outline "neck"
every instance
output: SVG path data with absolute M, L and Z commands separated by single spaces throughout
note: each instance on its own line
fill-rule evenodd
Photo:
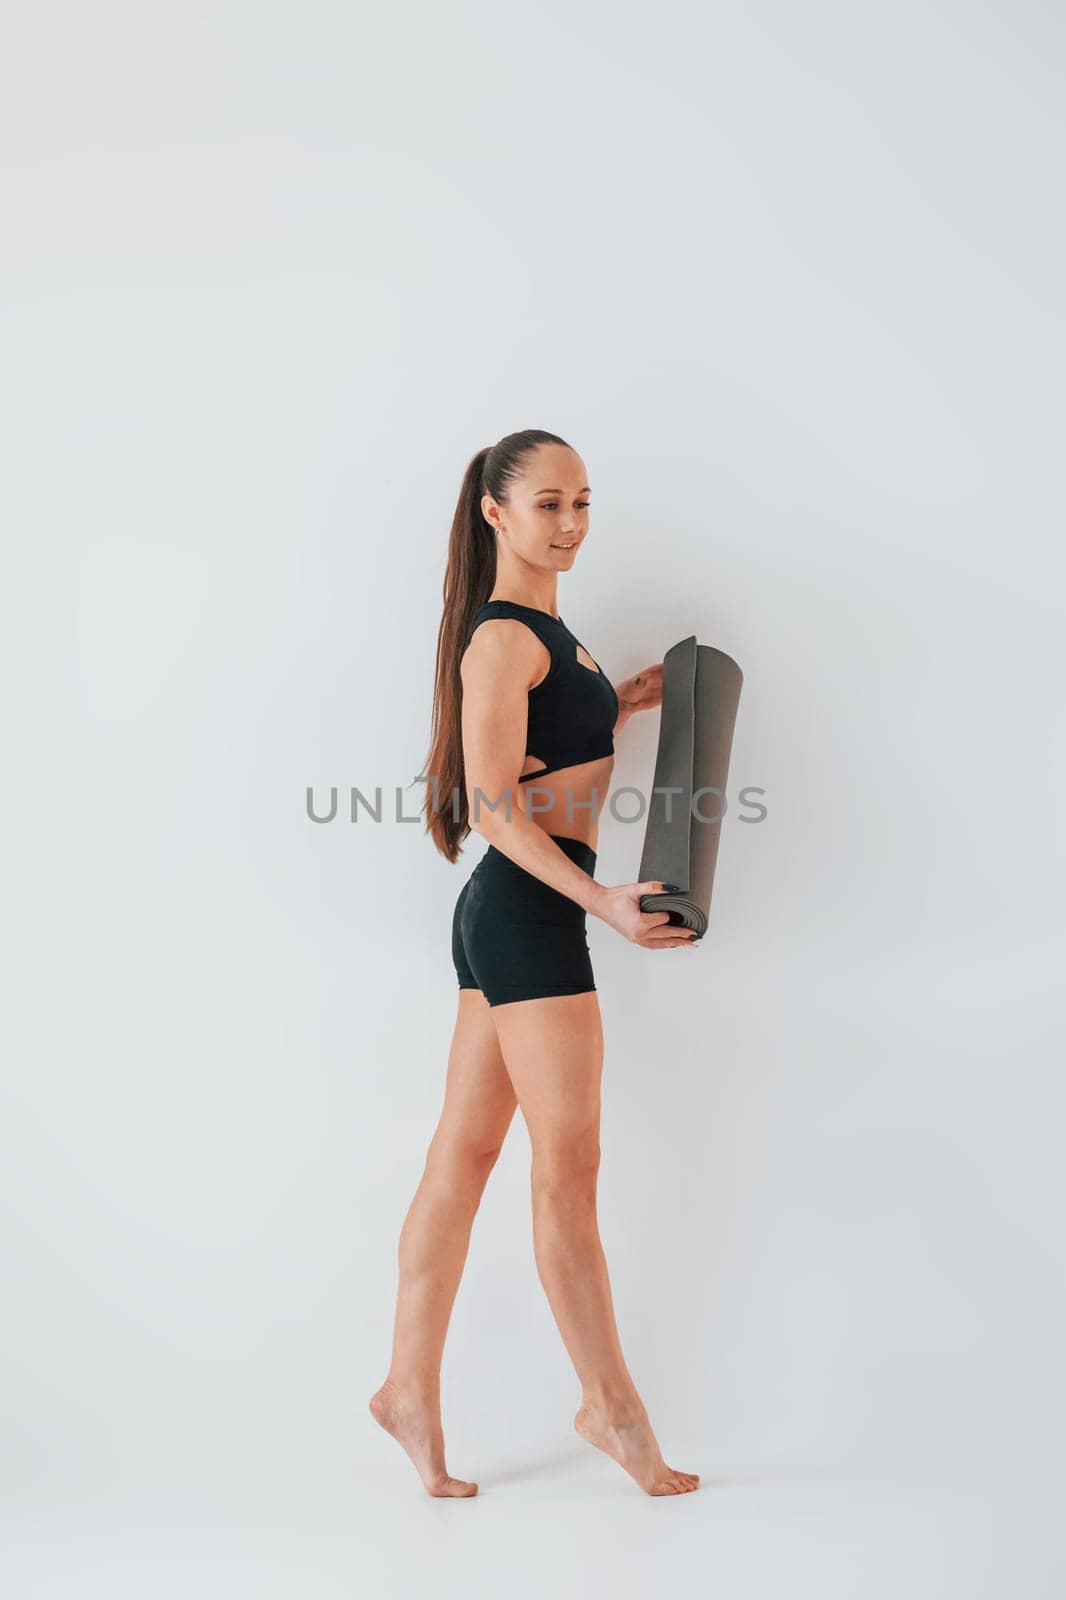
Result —
M 556 573 L 549 574 L 547 578 L 541 573 L 507 571 L 501 562 L 490 596 L 492 600 L 504 600 L 547 612 L 555 616 L 559 614 Z

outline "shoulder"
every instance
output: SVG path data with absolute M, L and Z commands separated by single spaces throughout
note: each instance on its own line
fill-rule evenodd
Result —
M 518 618 L 491 614 L 476 617 L 464 654 L 464 660 L 468 657 L 502 660 L 523 653 L 533 659 L 538 659 L 545 647 L 537 634 Z
M 483 616 L 479 613 L 460 663 L 460 671 L 463 682 L 484 678 L 494 680 L 511 676 L 527 687 L 534 678 L 542 675 L 547 648 L 539 636 L 517 618 L 489 613 Z

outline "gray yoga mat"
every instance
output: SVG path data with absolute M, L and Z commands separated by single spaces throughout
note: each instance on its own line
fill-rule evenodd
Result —
M 660 730 L 652 792 L 649 799 L 638 881 L 656 880 L 673 886 L 673 891 L 640 896 L 641 911 L 668 911 L 672 924 L 704 932 L 707 927 L 735 723 L 743 677 L 739 664 L 718 648 L 697 644 L 694 634 L 671 647 L 664 656 Z

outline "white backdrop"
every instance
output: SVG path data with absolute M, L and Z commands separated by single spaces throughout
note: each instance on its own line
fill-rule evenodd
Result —
M 1063 430 L 1062 15 L 1039 3 L 728 5 L 351 8 L 340 4 L 76 5 L 5 7 L 2 96 L 5 800 L 3 1500 L 9 1592 L 129 1596 L 564 1595 L 696 1584 L 731 1596 L 1049 1595 L 1060 1592 L 1056 1442 L 1066 1413 L 1063 1203 Z M 571 1432 L 578 1390 L 535 1273 L 530 1235 L 527 1136 L 519 1117 L 481 1208 L 446 1350 L 443 1397 L 450 1470 L 481 1482 L 477 1502 L 435 1503 L 365 1409 L 389 1362 L 398 1232 L 438 1114 L 456 995 L 449 948 L 451 907 L 483 844 L 450 867 L 414 823 L 309 822 L 304 790 L 410 786 L 425 756 L 447 534 L 463 469 L 476 449 L 527 425 L 559 431 L 583 454 L 593 488 L 592 537 L 558 591 L 561 613 L 617 681 L 690 633 L 735 655 L 745 673 L 710 929 L 698 955 L 650 955 L 589 921 L 607 1040 L 600 1215 L 625 1351 L 670 1462 L 704 1475 L 698 1495 L 654 1502 Z M 643 828 L 604 817 L 598 876 L 634 880 Z M 654 713 L 622 734 L 615 781 L 648 786 L 658 730 Z M 743 786 L 764 789 L 765 822 L 741 821 Z

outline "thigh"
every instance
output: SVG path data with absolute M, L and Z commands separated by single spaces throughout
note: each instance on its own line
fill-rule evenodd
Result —
M 448 1056 L 444 1102 L 433 1142 L 438 1148 L 445 1144 L 450 1153 L 489 1156 L 503 1144 L 517 1104 L 515 1091 L 503 1058 L 500 1041 L 487 1003 L 478 989 L 459 989 L 457 1014 Z
M 494 1006 L 489 1012 L 498 1034 L 504 1061 L 536 1154 L 561 1148 L 580 1140 L 597 1143 L 600 1123 L 602 1069 L 604 1050 L 602 1020 L 597 992 L 592 992 L 518 1001 Z

